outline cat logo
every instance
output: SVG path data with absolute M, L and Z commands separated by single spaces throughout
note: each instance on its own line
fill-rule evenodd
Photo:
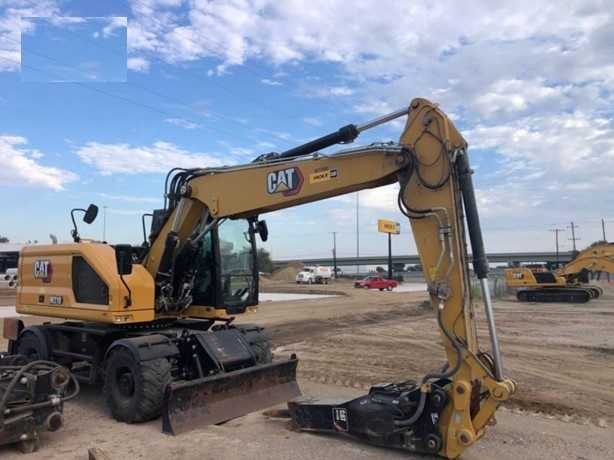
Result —
M 53 267 L 50 260 L 36 260 L 34 263 L 34 278 L 41 279 L 43 283 L 50 283 L 52 279 L 53 275 Z
M 267 173 L 267 190 L 269 194 L 281 193 L 285 196 L 292 196 L 298 194 L 302 187 L 305 178 L 298 167 L 293 167 Z

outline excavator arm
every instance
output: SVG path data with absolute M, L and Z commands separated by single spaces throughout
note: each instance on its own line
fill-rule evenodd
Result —
M 223 168 L 183 170 L 175 177 L 168 192 L 169 206 L 158 234 L 166 237 L 154 237 L 144 264 L 155 280 L 158 298 L 174 290 L 167 288 L 174 274 L 175 258 L 187 245 L 192 245 L 226 219 L 246 218 L 258 228 L 258 215 L 352 192 L 395 183 L 399 184 L 398 204 L 401 211 L 410 221 L 447 358 L 445 370 L 429 373 L 415 388 L 399 385 L 374 387 L 369 395 L 359 400 L 330 404 L 301 400 L 292 401 L 289 408 L 299 429 L 344 431 L 378 444 L 395 446 L 418 452 L 434 453 L 453 458 L 475 442 L 484 432 L 486 425 L 493 424 L 495 409 L 515 391 L 515 382 L 504 377 L 487 280 L 488 265 L 483 245 L 467 152 L 467 144 L 446 115 L 435 105 L 423 99 L 414 99 L 408 108 L 363 126 L 352 125 L 305 145 L 280 154 L 263 155 L 250 164 Z M 331 155 L 320 154 L 316 150 L 341 142 L 350 142 L 363 130 L 405 114 L 408 120 L 398 143 L 376 144 L 367 147 L 350 149 Z M 473 266 L 482 290 L 490 337 L 491 354 L 479 349 L 475 324 L 465 226 L 472 246 Z M 206 317 L 212 309 L 190 303 L 188 299 L 182 310 L 182 315 Z
M 577 278 L 579 274 L 589 271 L 597 272 L 602 271 L 614 273 L 614 244 L 600 244 L 588 248 L 582 251 L 568 264 L 558 269 L 554 272 L 556 276 L 562 276 L 568 279 L 573 278 Z

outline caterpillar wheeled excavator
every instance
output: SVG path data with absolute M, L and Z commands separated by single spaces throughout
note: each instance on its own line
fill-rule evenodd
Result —
M 455 458 L 484 434 L 487 425 L 495 424 L 495 410 L 516 390 L 516 383 L 504 376 L 487 279 L 488 265 L 484 249 L 465 141 L 447 116 L 432 102 L 415 98 L 408 107 L 360 126 L 351 125 L 285 152 L 264 154 L 247 164 L 218 168 L 174 169 L 167 178 L 164 208 L 153 212 L 150 233 L 141 247 L 84 240 L 73 226 L 74 243 L 23 247 L 19 262 L 20 284 L 17 296 L 17 312 L 69 320 L 26 327 L 19 321 L 10 337 L 10 351 L 36 359 L 56 361 L 70 369 L 79 379 L 90 383 L 101 380 L 112 415 L 121 422 L 138 422 L 162 415 L 163 431 L 173 433 L 208 423 L 217 423 L 285 401 L 297 429 L 342 432 L 375 444 Z M 390 184 L 399 185 L 398 203 L 400 211 L 409 219 L 427 280 L 428 290 L 445 350 L 446 365 L 424 376 L 420 383 L 377 384 L 363 397 L 345 401 L 302 399 L 296 381 L 297 358 L 273 360 L 268 332 L 257 325 L 233 325 L 234 316 L 257 311 L 259 271 L 255 235 L 265 240 L 268 233 L 262 214 L 340 195 Z M 362 131 L 400 117 L 408 117 L 399 142 L 379 143 L 323 155 L 320 151 L 335 144 L 352 142 Z M 472 246 L 474 272 L 480 281 L 490 339 L 490 353 L 478 347 L 465 226 Z M 73 212 L 84 212 L 85 221 L 93 220 L 97 208 L 90 207 Z
M 555 302 L 584 303 L 599 297 L 604 291 L 598 286 L 589 284 L 591 272 L 603 271 L 614 274 L 614 244 L 599 244 L 588 248 L 582 251 L 568 264 L 554 271 L 550 271 L 544 268 L 531 268 L 527 267 L 509 268 L 505 270 L 506 283 L 508 287 L 517 288 L 516 297 L 520 302 Z

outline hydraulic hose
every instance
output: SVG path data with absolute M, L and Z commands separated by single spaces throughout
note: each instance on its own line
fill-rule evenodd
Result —
M 423 385 L 430 380 L 435 378 L 442 379 L 447 379 L 453 376 L 460 368 L 462 364 L 462 351 L 459 343 L 454 336 L 453 337 L 443 323 L 442 314 L 443 310 L 439 308 L 437 316 L 438 323 L 445 336 L 450 340 L 457 354 L 457 362 L 453 368 L 445 372 L 438 372 L 427 374 L 423 377 L 422 382 Z M 402 430 L 401 431 L 415 423 L 421 416 L 425 406 L 427 393 L 423 391 L 421 391 L 420 399 L 416 410 L 410 418 L 401 420 L 395 420 L 394 425 Z

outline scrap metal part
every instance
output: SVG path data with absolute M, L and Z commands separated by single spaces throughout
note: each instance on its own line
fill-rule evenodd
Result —
M 49 361 L 37 361 L 29 362 L 24 355 L 0 355 L 0 445 L 18 443 L 21 451 L 27 453 L 37 450 L 39 445 L 39 438 L 38 434 L 40 430 L 56 431 L 63 425 L 63 403 L 75 397 L 79 391 L 79 384 L 67 368 Z M 73 382 L 71 393 L 66 396 L 71 382 Z

